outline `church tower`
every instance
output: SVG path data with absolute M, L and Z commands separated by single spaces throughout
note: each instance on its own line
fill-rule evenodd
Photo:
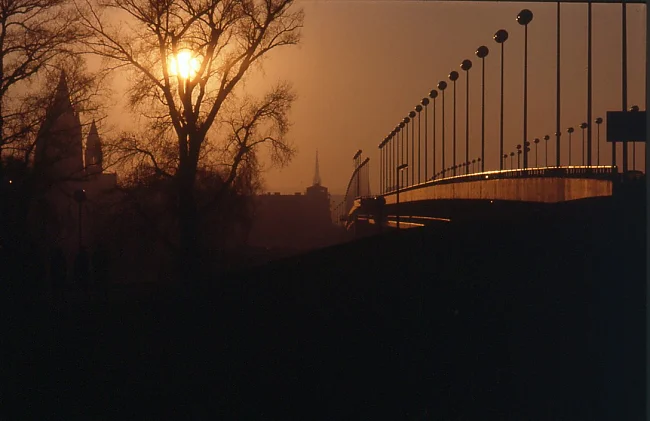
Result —
M 321 180 L 319 170 L 319 164 L 318 155 L 318 151 L 316 151 L 315 171 L 313 182 L 313 185 L 319 185 L 321 184 Z
M 62 71 L 58 86 L 48 107 L 44 121 L 38 133 L 36 143 L 34 165 L 39 174 L 48 178 L 52 181 L 80 178 L 83 174 L 83 155 L 81 131 L 81 125 L 78 113 L 76 113 L 70 99 L 70 95 L 65 76 L 65 72 Z
M 86 141 L 85 158 L 85 166 L 87 175 L 102 174 L 102 168 L 103 156 L 101 143 L 94 119 L 93 121 Z

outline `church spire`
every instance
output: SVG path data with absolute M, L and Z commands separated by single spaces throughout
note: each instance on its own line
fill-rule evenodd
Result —
M 315 171 L 313 182 L 314 185 L 319 185 L 321 184 L 321 180 L 319 172 L 319 166 L 318 153 L 318 149 L 316 152 Z
M 86 140 L 85 163 L 86 170 L 88 174 L 97 174 L 102 172 L 103 155 L 101 142 L 96 125 L 95 120 L 93 120 Z

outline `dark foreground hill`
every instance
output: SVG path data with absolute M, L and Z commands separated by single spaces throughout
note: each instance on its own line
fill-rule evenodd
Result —
M 506 222 L 475 221 L 371 237 L 220 278 L 201 290 L 136 288 L 112 291 L 107 300 L 78 298 L 64 307 L 15 297 L 4 306 L 2 419 L 107 419 L 368 420 L 627 420 L 642 419 L 644 394 L 645 223 L 642 210 L 626 212 L 625 217 L 612 218 L 617 212 L 589 213 L 581 210 Z

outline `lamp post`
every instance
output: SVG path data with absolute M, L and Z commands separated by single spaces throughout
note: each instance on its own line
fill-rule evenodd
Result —
M 458 72 L 453 71 L 449 73 L 448 78 L 452 81 L 453 85 L 453 121 L 452 150 L 453 174 L 455 177 L 456 173 L 456 128 L 456 82 L 459 76 Z
M 601 117 L 597 117 L 599 118 L 596 118 L 595 122 L 597 126 L 597 164 L 599 167 L 600 163 L 599 159 L 600 155 L 600 151 L 599 153 L 600 145 L 600 125 L 602 124 L 603 120 Z
M 517 169 L 520 169 L 521 167 L 521 160 L 522 146 L 523 145 L 519 144 L 517 146 L 516 144 L 517 154 Z
M 507 166 L 507 162 L 508 154 L 503 154 L 502 157 L 501 162 L 501 166 L 500 166 L 502 169 L 506 167 Z
M 548 142 L 550 138 L 549 134 L 544 136 L 545 144 L 545 167 L 548 167 Z
M 574 133 L 574 129 L 573 127 L 569 127 L 567 130 L 567 132 L 569 136 L 569 150 L 568 154 L 569 158 L 569 166 L 571 166 L 571 157 L 572 141 L 571 143 L 572 135 L 573 131 Z
M 472 62 L 467 59 L 462 61 L 461 65 L 461 69 L 466 72 L 466 101 L 465 132 L 465 161 L 468 162 L 469 160 L 469 71 L 472 66 Z M 469 171 L 469 165 L 466 168 L 466 175 Z
M 402 129 L 402 164 L 407 163 L 408 165 L 409 159 L 409 128 L 408 123 L 412 120 L 406 116 L 399 125 Z M 409 175 L 407 171 L 406 176 L 406 180 L 405 185 L 409 186 L 408 185 L 409 181 Z
M 528 52 L 528 24 L 533 20 L 533 14 L 529 9 L 524 9 L 517 15 L 517 21 L 519 24 L 524 26 L 524 71 L 523 116 L 523 140 L 527 139 L 527 74 Z M 524 151 L 523 164 L 525 170 L 528 165 L 528 153 Z
M 475 172 L 475 169 L 476 159 L 473 159 L 472 162 L 472 172 Z
M 396 225 L 398 230 L 400 227 L 399 209 L 400 197 L 399 198 L 401 188 L 400 185 L 400 175 L 402 171 L 403 170 L 408 168 L 408 163 L 404 163 L 396 167 L 396 177 L 398 180 L 398 187 L 396 193 Z
M 504 139 L 503 137 L 504 115 L 504 44 L 508 37 L 508 33 L 505 29 L 500 29 L 494 34 L 493 38 L 497 43 L 501 45 L 501 55 L 500 78 L 500 127 L 499 136 L 500 154 L 504 154 L 503 147 L 503 143 Z M 501 170 L 503 170 L 503 165 L 501 165 Z
M 481 59 L 481 65 L 482 63 L 481 72 L 481 139 L 481 172 L 485 171 L 484 165 L 485 151 L 485 62 L 485 58 L 489 53 L 488 47 L 484 46 L 479 46 L 475 53 L 477 57 Z
M 560 142 L 561 130 L 560 117 L 561 119 L 561 91 L 560 87 L 561 75 L 561 59 L 560 55 L 561 47 L 561 1 L 557 1 L 556 12 L 556 87 L 556 130 L 555 134 L 556 140 L 556 167 L 560 168 L 561 164 L 560 158 L 561 146 Z
M 422 164 L 421 157 L 421 121 L 420 114 L 422 110 L 422 105 L 418 104 L 417 106 L 416 104 L 415 110 L 417 114 L 418 126 L 418 166 L 417 164 L 418 170 L 418 183 L 422 182 L 421 181 L 421 168 Z
M 432 171 L 434 174 L 434 178 L 438 177 L 439 172 L 436 172 L 436 139 L 437 135 L 436 126 L 437 117 L 436 106 L 436 99 L 438 96 L 438 91 L 434 89 L 430 91 L 429 96 L 432 100 L 433 104 L 432 132 Z M 443 131 L 444 129 L 444 114 L 443 116 Z
M 442 175 L 444 179 L 445 173 L 445 113 L 445 91 L 447 87 L 447 83 L 444 81 L 440 81 L 436 87 L 442 92 L 442 125 L 441 142 L 442 140 L 441 147 L 441 159 Z M 435 109 L 435 100 L 434 102 L 434 111 Z M 435 144 L 434 146 L 434 152 L 435 150 Z M 435 122 L 435 115 L 434 120 Z
M 592 116 L 592 0 L 587 0 L 588 14 L 587 18 L 588 22 L 588 33 L 587 48 L 588 52 L 587 73 L 587 122 L 591 122 Z M 586 162 L 588 166 L 592 166 L 592 134 L 591 125 L 583 122 L 587 127 L 587 141 L 586 145 L 587 149 L 586 156 Z
M 380 174 L 379 178 L 380 186 L 379 188 L 380 194 L 383 194 L 383 167 L 384 163 L 383 148 L 383 140 L 378 146 L 379 151 L 380 155 Z
M 579 127 L 582 131 L 582 166 L 586 165 L 585 164 L 585 130 L 588 126 L 586 122 L 582 122 Z
M 561 154 L 560 145 L 558 142 L 556 149 L 556 159 L 557 163 L 560 163 L 560 156 Z M 560 139 L 561 135 L 561 132 L 557 132 L 553 135 L 557 138 L 555 139 Z M 557 167 L 560 167 L 560 164 L 558 164 Z
M 540 141 L 539 137 L 534 139 L 535 149 L 535 167 L 538 168 L 538 145 Z
M 515 154 L 516 153 L 512 152 L 510 154 L 510 165 L 511 163 L 510 169 L 512 170 L 514 168 L 513 163 L 513 158 Z
M 426 96 L 421 100 L 421 104 L 424 108 L 425 115 L 424 130 L 424 177 L 425 181 L 429 180 L 428 179 L 428 135 L 427 137 L 428 131 L 428 105 L 430 101 Z
M 632 169 L 636 171 L 636 141 L 632 139 Z M 636 105 L 634 105 L 630 107 L 630 112 L 638 112 L 640 108 Z
M 399 126 L 396 126 L 391 133 L 391 141 L 392 145 L 391 148 L 392 154 L 392 158 L 389 169 L 390 168 L 389 172 L 391 181 L 390 185 L 392 190 L 394 190 L 396 185 L 396 180 L 392 168 L 396 168 L 398 161 L 398 150 L 399 142 L 398 140 Z
M 409 116 L 411 124 L 411 185 L 415 184 L 415 173 L 414 175 L 415 167 L 415 154 L 414 147 L 415 141 L 414 143 L 415 138 L 414 133 L 414 123 L 416 114 L 415 111 L 410 111 Z

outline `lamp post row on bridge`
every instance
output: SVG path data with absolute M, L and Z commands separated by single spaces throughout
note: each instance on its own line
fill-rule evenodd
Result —
M 432 169 L 431 173 L 434 179 L 440 174 L 444 177 L 450 169 L 454 176 L 458 174 L 457 170 L 465 166 L 465 174 L 469 174 L 470 169 L 469 132 L 469 106 L 470 90 L 469 71 L 472 66 L 471 60 L 464 60 L 459 67 L 466 73 L 465 112 L 465 162 L 458 163 L 456 143 L 457 138 L 456 101 L 456 82 L 460 76 L 455 70 L 449 73 L 448 78 L 454 85 L 453 99 L 452 140 L 452 166 L 445 166 L 446 157 L 445 92 L 448 85 L 446 81 L 440 81 L 437 85 L 438 90 L 442 92 L 442 134 L 441 157 L 442 169 L 437 171 L 437 149 L 436 144 L 437 130 L 436 99 L 439 92 L 434 89 L 405 117 L 397 130 L 400 138 L 400 145 L 396 161 L 384 156 L 382 165 L 387 166 L 391 163 L 400 162 L 409 164 L 411 168 L 410 184 L 421 183 L 422 179 L 422 153 L 421 110 L 425 110 L 424 157 L 424 180 L 429 181 L 428 104 L 433 101 L 432 136 Z M 526 8 L 518 13 L 516 20 L 524 28 L 523 121 L 523 148 L 519 150 L 523 155 L 523 169 L 528 169 L 530 165 L 528 158 L 531 143 L 528 139 L 528 26 L 533 21 L 533 13 Z M 504 151 L 504 47 L 509 35 L 506 30 L 500 29 L 493 36 L 494 41 L 501 45 L 500 70 L 500 108 L 499 135 L 500 169 L 504 169 L 505 159 L 500 158 L 509 156 Z M 489 53 L 487 46 L 479 46 L 474 54 L 481 60 L 481 136 L 480 171 L 485 171 L 485 58 Z M 561 44 L 560 39 L 560 1 L 557 5 L 557 117 L 556 124 L 558 129 L 555 133 L 556 141 L 556 167 L 561 165 L 560 128 L 560 64 L 559 57 Z M 591 21 L 592 13 L 590 0 L 588 4 L 588 34 L 587 121 L 591 121 L 591 52 L 592 30 Z M 582 165 L 591 166 L 591 125 L 584 122 L 581 126 L 583 139 Z M 392 171 L 384 171 L 383 191 L 387 191 L 387 184 L 391 184 Z M 415 147 L 414 119 L 417 114 L 418 121 L 418 149 L 416 158 Z M 548 168 L 548 144 L 551 136 L 545 135 L 544 163 Z M 405 135 L 401 130 L 411 122 L 410 144 L 412 160 L 408 160 L 409 136 L 408 127 Z M 601 117 L 595 120 L 598 126 L 597 161 L 599 166 L 600 132 Z M 535 145 L 535 166 L 539 166 L 538 146 L 540 139 L 536 138 L 532 141 Z M 386 142 L 397 142 L 393 133 Z M 636 162 L 635 149 L 633 143 L 633 161 Z M 410 183 L 407 171 L 406 184 Z M 419 174 L 416 182 L 415 171 Z M 626 102 L 625 92 L 622 102 Z M 568 151 L 571 155 L 571 144 Z M 622 65 L 626 71 L 626 63 Z

